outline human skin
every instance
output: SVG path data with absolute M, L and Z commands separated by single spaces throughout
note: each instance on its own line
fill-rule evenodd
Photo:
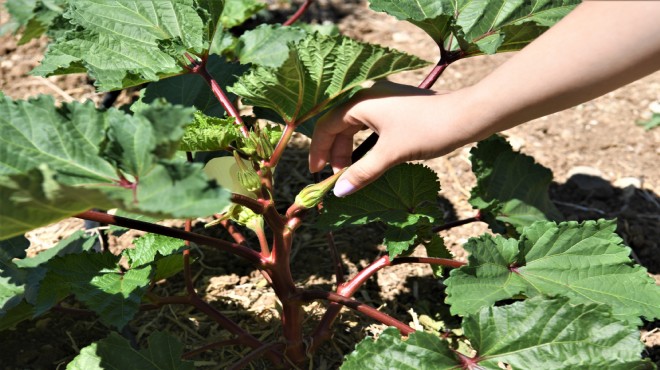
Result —
M 318 173 L 328 162 L 335 170 L 350 166 L 337 182 L 334 191 L 337 196 L 345 196 L 365 186 L 379 177 L 389 168 L 401 162 L 434 158 L 448 153 L 466 144 L 481 140 L 491 135 L 536 118 L 566 109 L 597 97 L 659 70 L 660 64 L 660 1 L 589 1 L 581 4 L 572 12 L 545 33 L 475 85 L 452 92 L 437 92 L 386 82 L 382 82 L 360 92 L 350 101 L 326 114 L 318 122 L 313 135 L 309 157 L 309 170 Z M 351 165 L 354 134 L 368 127 L 379 135 L 379 140 L 366 156 Z

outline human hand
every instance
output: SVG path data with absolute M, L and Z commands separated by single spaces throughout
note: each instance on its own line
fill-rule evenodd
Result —
M 443 155 L 473 140 L 479 134 L 470 129 L 468 115 L 465 108 L 468 94 L 466 90 L 451 92 L 437 92 L 389 82 L 379 82 L 372 87 L 361 91 L 347 103 L 330 111 L 317 122 L 310 147 L 309 166 L 311 172 L 318 172 L 329 162 L 334 171 L 350 166 L 340 178 L 334 188 L 335 196 L 345 196 L 365 186 L 375 180 L 389 168 L 404 161 L 427 159 Z M 379 135 L 378 141 L 371 151 L 356 163 L 351 165 L 351 156 L 353 149 L 353 136 L 367 127 Z

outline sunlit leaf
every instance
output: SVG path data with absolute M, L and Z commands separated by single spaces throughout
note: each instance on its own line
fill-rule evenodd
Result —
M 566 298 L 550 299 L 538 298 L 516 303 L 508 306 L 484 308 L 463 320 L 463 327 L 465 335 L 476 352 L 473 357 L 466 353 L 459 354 L 451 349 L 447 341 L 432 333 L 416 332 L 403 341 L 397 329 L 391 328 L 384 331 L 377 340 L 367 339 L 359 344 L 354 352 L 348 356 L 340 369 L 345 370 L 379 369 L 434 370 L 465 368 L 469 362 L 470 368 L 499 370 L 506 364 L 513 369 L 614 369 L 653 369 L 654 365 L 647 359 L 642 360 L 639 355 L 643 347 L 636 326 L 615 320 L 610 314 L 607 306 L 594 304 L 584 305 L 574 305 Z
M 450 278 L 445 281 L 447 288 L 446 302 L 450 304 L 452 313 L 463 315 L 470 314 L 499 301 L 522 295 L 532 297 L 545 294 L 566 296 L 576 303 L 601 303 L 611 306 L 615 318 L 638 324 L 640 315 L 650 320 L 660 317 L 660 289 L 642 266 L 632 265 L 629 248 L 624 246 L 620 237 L 615 234 L 616 223 L 612 221 L 567 222 L 556 224 L 552 222 L 538 222 L 524 229 L 519 240 L 489 235 L 471 239 L 463 246 L 470 254 L 468 265 L 451 271 Z

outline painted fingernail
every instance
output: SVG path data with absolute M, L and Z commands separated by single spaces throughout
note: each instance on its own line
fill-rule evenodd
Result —
M 343 197 L 348 195 L 354 192 L 355 190 L 355 186 L 345 179 L 340 179 L 335 185 L 333 192 L 337 197 Z

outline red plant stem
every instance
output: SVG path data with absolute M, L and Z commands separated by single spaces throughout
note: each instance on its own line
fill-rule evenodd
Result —
M 327 242 L 332 258 L 335 271 L 336 282 L 338 287 L 343 284 L 345 280 L 344 277 L 344 271 L 343 266 L 335 241 L 334 236 L 332 232 L 328 232 L 326 235 Z
M 275 167 L 278 163 L 290 140 L 295 130 L 295 125 L 291 124 L 287 124 L 278 142 L 275 147 L 271 156 L 266 165 L 271 168 Z
M 275 349 L 276 347 L 280 347 L 285 344 L 278 342 L 270 342 L 272 343 L 267 343 L 244 356 L 240 361 L 228 368 L 228 370 L 238 370 L 242 369 L 246 366 L 251 362 L 259 358 L 264 355 L 267 350 Z
M 263 214 L 266 207 L 266 205 L 260 201 L 256 199 L 240 194 L 232 193 L 230 197 L 230 201 L 232 202 L 248 208 L 257 214 Z
M 184 279 L 186 287 L 186 290 L 189 295 L 193 295 L 196 294 L 192 277 L 190 266 L 190 249 L 186 249 L 183 251 L 184 269 Z
M 240 125 L 240 129 L 244 137 L 249 137 L 249 132 L 242 119 L 237 109 L 214 78 L 211 76 L 206 67 L 206 59 L 201 64 L 195 65 L 191 70 L 192 72 L 197 74 L 203 78 L 211 88 L 212 92 L 228 114 L 235 118 L 236 125 Z
M 261 255 L 266 258 L 270 257 L 271 253 L 269 247 L 268 242 L 265 231 L 262 226 L 254 231 L 259 241 L 261 251 Z
M 472 217 L 443 224 L 432 228 L 432 232 L 436 233 L 442 231 L 474 222 L 482 221 L 480 215 L 479 215 Z
M 75 217 L 83 219 L 105 223 L 148 232 L 190 241 L 198 244 L 210 246 L 233 254 L 245 259 L 257 267 L 261 268 L 266 261 L 256 251 L 241 245 L 223 240 L 206 236 L 199 234 L 171 228 L 160 225 L 107 214 L 107 213 L 89 210 L 76 215 Z
M 282 24 L 285 26 L 289 26 L 296 22 L 304 13 L 311 4 L 313 0 L 305 0 L 303 4 L 301 6 L 287 21 Z
M 374 308 L 356 300 L 348 298 L 336 293 L 317 290 L 306 290 L 300 293 L 302 299 L 306 301 L 310 301 L 318 299 L 323 299 L 340 304 L 364 314 L 383 324 L 396 327 L 401 333 L 401 334 L 406 336 L 416 331 L 415 329 Z
M 235 242 L 241 245 L 245 246 L 249 243 L 247 243 L 247 239 L 245 237 L 228 219 L 224 219 L 219 222 L 225 229 L 230 235 L 233 238 Z M 219 215 L 215 215 L 215 217 L 219 218 Z
M 194 350 L 189 351 L 185 353 L 181 356 L 183 359 L 187 359 L 193 357 L 206 351 L 227 346 L 237 345 L 241 344 L 238 339 L 234 338 L 210 343 Z
M 450 64 L 445 62 L 441 60 L 429 73 L 425 78 L 418 86 L 419 88 L 426 89 L 430 89 L 435 83 L 444 71 Z
M 459 268 L 466 263 L 449 259 L 429 257 L 401 257 L 390 260 L 388 255 L 384 255 L 373 262 L 347 282 L 339 286 L 337 290 L 338 295 L 345 297 L 351 297 L 367 280 L 381 269 L 388 266 L 392 266 L 405 263 L 427 263 L 445 266 L 453 268 Z M 330 338 L 330 328 L 341 310 L 341 307 L 331 303 L 314 331 L 312 335 L 313 340 L 310 351 L 314 351 L 326 340 Z

